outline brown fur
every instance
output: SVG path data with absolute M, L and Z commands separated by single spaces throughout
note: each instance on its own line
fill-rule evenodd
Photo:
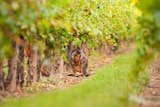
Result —
M 88 59 L 86 55 L 80 47 L 77 47 L 72 51 L 71 56 L 70 63 L 74 73 L 78 72 L 82 73 L 83 76 L 89 76 L 89 75 L 86 70 L 87 70 L 88 63 Z

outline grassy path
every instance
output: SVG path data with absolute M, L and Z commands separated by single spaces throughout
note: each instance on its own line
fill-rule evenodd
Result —
M 131 54 L 123 55 L 116 58 L 112 61 L 112 63 L 107 66 L 100 69 L 89 79 L 84 82 L 83 83 L 73 87 L 68 88 L 61 90 L 54 90 L 50 92 L 42 94 L 35 95 L 34 97 L 26 99 L 14 100 L 14 99 L 8 102 L 1 104 L 0 103 L 0 107 L 132 107 L 136 106 L 128 101 L 128 95 L 132 92 L 130 91 L 136 90 L 129 84 L 132 84 L 128 80 L 128 72 L 130 72 L 132 68 L 132 64 L 134 60 L 136 54 L 132 53 Z

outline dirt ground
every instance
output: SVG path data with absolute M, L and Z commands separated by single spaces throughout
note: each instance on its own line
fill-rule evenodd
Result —
M 149 73 L 150 79 L 149 83 L 146 87 L 145 85 L 145 91 L 140 94 L 139 99 L 139 107 L 160 107 L 160 60 L 156 60 L 151 67 L 151 69 Z

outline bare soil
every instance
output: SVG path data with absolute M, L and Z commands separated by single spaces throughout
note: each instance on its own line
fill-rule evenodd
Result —
M 148 85 L 146 86 L 145 87 L 145 91 L 141 93 L 139 99 L 140 97 L 141 102 L 140 100 L 139 104 L 140 102 L 139 107 L 160 107 L 160 60 L 156 60 L 151 67 L 151 69 L 149 73 L 150 80 Z

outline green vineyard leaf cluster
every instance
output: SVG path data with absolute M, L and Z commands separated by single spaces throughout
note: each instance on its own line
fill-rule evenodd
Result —
M 19 37 L 23 37 L 26 42 L 32 43 L 40 41 L 43 42 L 44 46 L 48 49 L 54 50 L 55 48 L 61 52 L 65 52 L 65 47 L 68 45 L 69 41 L 73 41 L 73 44 L 79 45 L 83 42 L 87 41 L 89 43 L 89 47 L 93 47 L 98 45 L 100 43 L 107 43 L 111 45 L 116 45 L 116 40 L 124 39 L 135 36 L 135 31 L 137 26 L 137 22 L 136 20 L 138 16 L 137 12 L 137 8 L 135 6 L 133 1 L 127 0 L 76 0 L 78 1 L 72 0 L 67 1 L 63 0 L 59 1 L 49 0 L 42 0 L 38 1 L 30 0 L 15 0 L 11 1 L 1 0 L 0 3 L 0 28 L 1 26 L 0 32 L 2 41 L 3 39 L 10 40 L 10 42 L 0 42 L 1 47 L 11 45 L 11 41 L 19 42 Z M 7 52 L 7 48 L 3 53 Z

